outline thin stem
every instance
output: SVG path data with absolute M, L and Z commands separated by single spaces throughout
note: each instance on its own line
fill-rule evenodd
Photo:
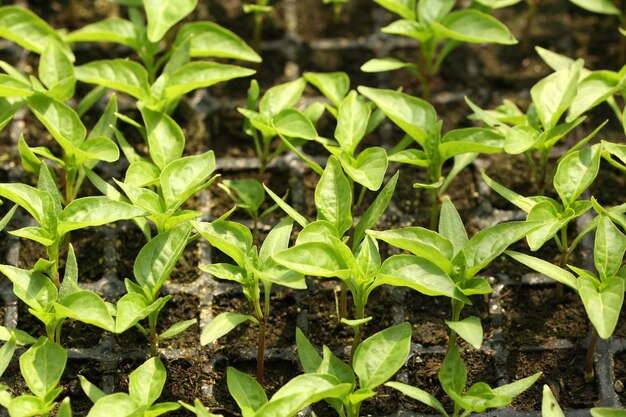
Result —
M 61 320 L 57 325 L 55 329 L 54 340 L 57 344 L 61 345 L 61 341 L 62 329 L 63 320 Z
M 440 204 L 441 204 L 439 196 L 437 189 L 431 189 L 429 190 L 431 202 L 431 209 L 429 227 L 432 230 L 436 230 L 438 225 L 440 208 Z
M 524 152 L 524 155 L 527 161 L 528 165 L 530 169 L 530 178 L 531 182 L 538 183 L 539 181 L 539 176 L 536 164 L 530 152 L 526 151 L 528 152 Z
M 156 331 L 156 325 L 159 311 L 157 311 L 149 315 L 149 338 L 151 357 L 156 357 L 157 355 L 158 339 Z
M 260 53 L 260 46 L 262 35 L 264 17 L 264 13 L 255 13 L 254 18 L 253 44 L 252 45 L 254 50 L 258 53 Z
M 452 321 L 455 322 L 459 321 L 461 311 L 463 307 L 463 302 L 456 300 L 451 300 L 452 310 Z M 448 352 L 456 343 L 457 333 L 453 330 L 451 330 L 449 338 L 447 348 Z M 455 410 L 455 415 L 457 415 L 459 411 Z
M 536 13 L 538 0 L 527 0 L 528 8 L 527 10 L 525 23 L 522 34 L 522 39 L 521 52 L 525 55 L 529 53 L 530 47 L 530 36 L 534 20 Z
M 595 348 L 598 337 L 598 334 L 594 326 L 593 331 L 587 350 L 584 367 L 584 377 L 586 382 L 591 382 L 594 377 L 593 358 L 594 359 Z
M 339 309 L 339 315 L 338 319 L 340 322 L 342 318 L 347 318 L 348 316 L 347 297 L 347 286 L 345 282 L 341 280 L 341 285 Z
M 560 231 L 560 253 L 558 265 L 564 269 L 567 265 L 570 251 L 569 251 L 567 231 L 567 224 Z M 561 282 L 557 282 L 555 289 L 555 296 L 556 302 L 560 302 L 563 298 L 564 292 L 564 286 Z
M 363 325 L 360 324 L 353 327 L 354 333 L 353 341 L 352 343 L 349 360 L 350 364 L 352 364 L 354 353 L 361 342 L 362 338 Z M 355 319 L 360 320 L 364 318 L 365 303 L 357 302 L 355 304 L 356 315 Z M 356 296 L 355 299 L 356 302 Z
M 342 3 L 338 2 L 334 2 L 336 3 L 333 3 L 333 23 L 336 25 L 340 23 L 342 7 Z

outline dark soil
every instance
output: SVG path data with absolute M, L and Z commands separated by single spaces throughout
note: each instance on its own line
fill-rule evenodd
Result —
M 535 346 L 539 344 L 548 344 L 557 339 L 569 339 L 575 342 L 585 337 L 588 330 L 588 319 L 583 305 L 578 295 L 567 288 L 560 303 L 555 301 L 555 286 L 529 287 L 521 287 L 507 287 L 502 292 L 501 303 L 504 320 L 504 336 L 507 344 L 510 348 L 528 346 Z
M 613 359 L 614 365 L 614 388 L 622 404 L 626 403 L 626 392 L 625 388 L 626 382 L 626 352 L 620 352 L 615 355 Z
M 534 351 L 511 351 L 507 360 L 507 364 L 510 380 L 515 380 L 532 375 L 537 372 L 542 372 L 542 376 L 531 388 L 516 398 L 512 403 L 512 407 L 517 410 L 541 410 L 542 386 L 548 384 L 563 409 L 586 409 L 597 405 L 598 397 L 596 390 L 595 382 L 587 383 L 584 380 L 583 366 L 585 353 L 585 348 L 574 349 Z

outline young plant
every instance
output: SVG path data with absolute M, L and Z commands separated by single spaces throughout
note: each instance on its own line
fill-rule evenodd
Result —
M 594 263 L 597 273 L 569 265 L 568 266 L 577 276 L 566 270 L 552 263 L 538 258 L 514 251 L 506 251 L 508 255 L 523 264 L 569 287 L 578 293 L 583 303 L 588 317 L 594 328 L 593 334 L 588 347 L 585 363 L 585 379 L 589 381 L 593 379 L 594 374 L 593 365 L 593 359 L 597 337 L 608 339 L 613 333 L 617 323 L 624 298 L 626 272 L 626 268 L 622 266 L 623 257 L 626 250 L 626 236 L 615 225 L 609 217 L 610 213 L 595 204 L 594 206 L 599 213 L 594 243 Z
M 248 91 L 248 96 L 246 108 L 238 108 L 239 112 L 247 118 L 244 124 L 244 132 L 253 138 L 255 148 L 259 162 L 259 177 L 264 173 L 269 163 L 290 148 L 305 162 L 309 160 L 295 147 L 302 145 L 307 141 L 317 139 L 317 134 L 314 124 L 321 113 L 317 113 L 318 106 L 310 106 L 315 112 L 301 112 L 293 107 L 300 98 L 306 86 L 306 82 L 303 78 L 270 87 L 261 98 L 258 82 L 253 80 Z M 276 149 L 272 149 L 272 143 L 277 136 L 281 139 L 281 143 Z
M 382 330 L 362 342 L 354 353 L 352 367 L 344 363 L 333 354 L 330 349 L 325 346 L 321 357 L 301 331 L 297 329 L 296 338 L 299 358 L 306 375 L 328 375 L 336 378 L 335 386 L 348 385 L 350 389 L 338 398 L 325 399 L 335 410 L 340 417 L 359 417 L 360 408 L 363 401 L 376 395 L 376 389 L 390 379 L 403 366 L 409 355 L 411 344 L 411 324 L 405 323 Z
M 269 0 L 256 0 L 252 3 L 243 5 L 243 11 L 247 14 L 253 14 L 254 18 L 254 24 L 253 41 L 252 46 L 257 53 L 260 53 L 261 49 L 261 41 L 263 29 L 263 23 L 266 15 L 273 12 L 273 6 L 269 5 Z
M 400 15 L 400 19 L 382 28 L 381 32 L 416 39 L 419 43 L 417 63 L 409 63 L 393 57 L 371 59 L 362 66 L 361 70 L 367 72 L 383 72 L 407 68 L 417 79 L 422 87 L 422 95 L 424 99 L 429 100 L 432 79 L 437 75 L 442 64 L 449 53 L 464 43 L 493 43 L 510 45 L 518 42 L 503 23 L 483 12 L 475 5 L 465 9 L 453 11 L 456 0 L 373 0 L 378 4 L 391 12 Z
M 204 329 L 201 336 L 201 344 L 206 345 L 225 335 L 243 322 L 251 321 L 259 326 L 258 336 L 257 379 L 262 384 L 264 380 L 265 337 L 270 311 L 271 285 L 276 284 L 296 289 L 306 289 L 306 284 L 303 275 L 288 269 L 275 262 L 272 257 L 276 253 L 288 247 L 292 228 L 292 221 L 284 221 L 276 225 L 270 232 L 259 249 L 253 245 L 253 238 L 250 230 L 241 224 L 225 220 L 225 216 L 211 223 L 194 222 L 194 226 L 212 245 L 232 258 L 236 265 L 221 263 L 203 265 L 199 268 L 218 278 L 237 282 L 243 287 L 243 293 L 252 306 L 253 315 L 230 312 L 224 312 L 215 317 Z M 260 284 L 264 287 L 261 295 Z
M 265 203 L 266 197 L 266 193 L 262 183 L 254 179 L 247 178 L 245 179 L 223 180 L 218 184 L 235 203 L 237 207 L 246 211 L 251 218 L 253 223 L 252 234 L 254 241 L 258 239 L 257 223 L 278 208 L 277 203 L 260 212 L 261 206 Z M 287 196 L 285 194 L 283 201 Z
M 104 329 L 111 332 L 115 331 L 115 322 L 105 301 L 98 295 L 91 291 L 81 289 L 78 284 L 78 270 L 73 249 L 70 244 L 63 281 L 58 288 L 51 279 L 49 273 L 50 266 L 48 262 L 40 260 L 31 271 L 8 265 L 0 265 L 0 272 L 12 282 L 14 295 L 27 305 L 30 313 L 43 323 L 49 341 L 61 344 L 61 332 L 64 321 L 69 318 Z
M 489 186 L 513 204 L 526 213 L 529 221 L 538 222 L 542 225 L 530 232 L 526 237 L 529 246 L 532 252 L 538 250 L 548 241 L 553 239 L 559 250 L 557 263 L 560 267 L 564 267 L 568 264 L 570 255 L 587 232 L 592 230 L 588 228 L 570 243 L 568 236 L 568 225 L 588 211 L 592 206 L 592 201 L 579 199 L 595 179 L 599 170 L 602 145 L 596 144 L 591 147 L 567 153 L 562 157 L 557 166 L 553 181 L 554 188 L 559 196 L 559 201 L 549 197 L 541 196 L 524 197 L 490 179 L 483 171 L 483 177 Z M 561 300 L 563 289 L 562 285 L 557 284 L 557 300 Z
M 352 387 L 347 383 L 342 383 L 334 376 L 327 374 L 305 374 L 297 376 L 285 384 L 268 400 L 265 392 L 262 387 L 257 381 L 246 374 L 229 367 L 227 371 L 227 383 L 229 391 L 241 410 L 242 417 L 292 417 L 297 415 L 299 411 L 311 404 L 324 400 L 338 399 L 348 395 Z
M 470 303 L 468 297 L 472 295 L 492 293 L 492 289 L 486 279 L 475 276 L 513 243 L 521 239 L 539 226 L 538 222 L 510 222 L 498 224 L 481 230 L 469 240 L 459 214 L 451 201 L 445 197 L 442 206 L 438 233 L 422 227 L 408 227 L 394 230 L 382 231 L 367 230 L 368 235 L 411 253 L 410 255 L 394 255 L 387 259 L 383 265 L 383 274 L 387 279 L 414 280 L 416 276 L 422 276 L 432 285 L 442 285 L 451 281 L 453 287 L 447 291 L 454 291 L 451 298 L 452 308 L 452 317 L 448 324 L 452 331 L 449 339 L 448 350 L 455 346 L 457 333 L 471 344 L 480 346 L 482 338 L 482 329 L 479 318 L 471 316 L 461 321 L 461 312 L 465 305 Z M 481 335 L 479 339 L 474 336 Z
M 381 261 L 376 242 L 365 235 L 365 230 L 374 226 L 386 209 L 389 203 L 397 182 L 398 174 L 391 178 L 355 226 L 353 225 L 352 204 L 352 188 L 337 159 L 331 155 L 315 190 L 315 203 L 317 211 L 317 221 L 310 222 L 267 188 L 268 193 L 285 212 L 303 227 L 294 246 L 273 255 L 273 259 L 281 265 L 306 275 L 328 278 L 338 278 L 352 292 L 356 315 L 354 320 L 347 320 L 347 298 L 342 296 L 339 309 L 339 319 L 353 328 L 354 334 L 352 353 L 360 343 L 363 324 L 371 319 L 365 317 L 365 307 L 370 294 L 376 287 L 385 284 L 413 286 L 418 289 L 422 282 L 421 277 L 399 281 L 379 279 Z M 442 282 L 440 295 L 451 295 L 446 290 L 446 284 Z
M 31 393 L 12 397 L 7 386 L 0 384 L 0 405 L 6 409 L 11 417 L 49 416 L 51 412 L 56 409 L 55 415 L 59 417 L 72 417 L 69 397 L 64 399 L 59 405 L 55 400 L 63 390 L 59 385 L 60 380 L 65 368 L 67 359 L 67 353 L 61 346 L 42 337 L 35 342 L 27 351 L 20 356 L 20 371 Z M 5 366 L 0 369 L 0 376 L 4 371 L 12 355 L 16 340 L 12 339 L 0 349 L 0 363 Z
M 468 104 L 474 112 L 474 117 L 480 120 L 504 137 L 504 151 L 511 155 L 523 154 L 528 162 L 531 181 L 537 185 L 539 195 L 544 195 L 550 176 L 548 172 L 548 164 L 550 153 L 556 144 L 584 121 L 586 112 L 606 100 L 621 117 L 621 113 L 617 108 L 613 95 L 621 90 L 624 84 L 624 74 L 607 71 L 589 71 L 584 68 L 582 59 L 576 61 L 537 47 L 540 56 L 556 71 L 540 81 L 531 88 L 532 103 L 525 114 L 514 104 L 509 101 L 491 111 L 482 109 L 466 98 Z M 606 122 L 570 148 L 569 153 L 580 149 L 596 135 Z
M 69 232 L 87 227 L 103 225 L 120 220 L 130 219 L 145 215 L 143 210 L 126 203 L 114 201 L 106 197 L 86 197 L 75 199 L 63 208 L 62 197 L 46 164 L 40 163 L 39 179 L 37 188 L 21 183 L 6 183 L 0 184 L 0 195 L 14 202 L 28 212 L 37 223 L 37 226 L 29 226 L 10 232 L 13 235 L 35 241 L 46 247 L 47 260 L 39 262 L 48 277 L 57 289 L 61 287 L 61 282 L 58 274 L 59 258 Z
M 115 42 L 135 49 L 143 64 L 121 59 L 95 61 L 75 68 L 77 80 L 124 92 L 132 96 L 154 111 L 173 110 L 181 96 L 193 90 L 231 79 L 251 75 L 254 71 L 237 66 L 203 61 L 190 62 L 190 58 L 213 57 L 237 59 L 259 63 L 262 59 L 235 34 L 212 22 L 193 22 L 182 25 L 176 34 L 174 44 L 165 50 L 161 49 L 163 38 L 175 24 L 190 14 L 196 8 L 197 0 L 187 0 L 177 3 L 147 0 L 135 2 L 128 9 L 129 19 L 111 18 L 88 25 L 63 37 L 66 42 Z M 145 12 L 147 23 L 141 12 L 142 5 Z
M 522 393 L 532 386 L 541 375 L 541 372 L 514 382 L 494 388 L 483 382 L 477 382 L 467 387 L 468 371 L 461 358 L 458 346 L 453 346 L 447 353 L 438 375 L 441 386 L 448 396 L 454 403 L 453 417 L 458 417 L 461 411 L 461 416 L 466 416 L 472 413 L 481 413 L 491 408 L 501 408 L 510 404 L 514 397 Z M 426 391 L 400 382 L 388 382 L 384 385 L 394 388 L 406 395 L 431 407 L 439 412 L 444 417 L 450 416 L 439 400 Z
M 397 91 L 363 87 L 359 87 L 359 92 L 369 99 L 393 122 L 407 134 L 390 152 L 388 156 L 389 161 L 404 163 L 426 168 L 428 184 L 414 184 L 414 188 L 425 188 L 430 192 L 431 202 L 430 228 L 435 230 L 440 209 L 442 196 L 453 179 L 481 153 L 491 153 L 500 152 L 504 145 L 504 138 L 500 133 L 488 128 L 466 128 L 453 130 L 441 136 L 442 121 L 438 121 L 434 107 L 425 101 Z M 453 166 L 447 175 L 443 177 L 443 165 L 450 159 L 454 160 Z M 408 148 L 414 142 L 422 149 Z
M 332 6 L 333 12 L 333 20 L 335 24 L 339 23 L 342 11 L 343 5 L 347 3 L 348 3 L 349 0 L 323 0 L 323 4 L 327 4 Z
M 166 402 L 156 403 L 161 394 L 167 378 L 165 366 L 157 356 L 149 359 L 136 369 L 129 375 L 128 393 L 119 392 L 107 395 L 99 388 L 79 374 L 79 379 L 84 392 L 94 404 L 87 415 L 89 417 L 109 417 L 113 409 L 117 417 L 155 417 L 178 409 L 182 406 L 175 402 Z
M 135 261 L 133 269 L 136 283 L 127 278 L 125 280 L 125 285 L 128 292 L 117 302 L 116 313 L 115 333 L 121 333 L 134 326 L 149 339 L 151 356 L 156 358 L 158 346 L 160 341 L 171 338 L 186 330 L 197 321 L 195 318 L 176 323 L 161 333 L 157 333 L 158 315 L 172 295 L 160 296 L 160 290 L 168 278 L 189 241 L 196 238 L 191 235 L 192 227 L 189 222 L 183 222 L 155 236 L 141 249 Z M 147 327 L 139 322 L 147 317 L 148 323 Z

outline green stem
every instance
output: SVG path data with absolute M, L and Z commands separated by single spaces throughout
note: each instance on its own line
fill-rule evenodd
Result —
M 429 190 L 431 202 L 431 209 L 429 226 L 430 230 L 437 230 L 438 223 L 441 203 L 439 194 L 437 189 L 431 189 Z
M 528 152 L 524 152 L 524 155 L 529 167 L 530 171 L 530 178 L 531 182 L 533 182 L 537 184 L 539 183 L 539 175 L 535 161 L 532 156 L 530 152 L 526 151 Z
M 57 325 L 54 332 L 54 340 L 57 344 L 61 345 L 61 341 L 62 329 L 63 320 L 61 320 Z
M 350 364 L 352 364 L 354 353 L 359 345 L 362 339 L 362 335 L 363 325 L 360 324 L 353 327 L 354 333 L 353 341 L 350 352 L 349 360 Z M 356 300 L 355 296 L 355 308 L 356 314 L 355 319 L 360 320 L 364 318 L 365 303 Z
M 158 340 L 156 330 L 156 325 L 159 311 L 157 311 L 149 315 L 149 338 L 151 357 L 156 357 L 157 355 Z
M 569 251 L 567 231 L 567 224 L 560 231 L 560 258 L 558 263 L 560 267 L 565 268 L 568 263 L 570 251 Z M 563 299 L 564 291 L 564 286 L 561 282 L 557 282 L 555 289 L 555 297 L 557 302 L 559 302 Z
M 255 13 L 254 18 L 253 44 L 252 45 L 254 50 L 258 53 L 260 53 L 260 46 L 262 35 L 264 15 L 263 13 Z
M 527 0 L 528 8 L 526 15 L 525 23 L 522 34 L 522 39 L 521 52 L 525 55 L 527 55 L 530 49 L 530 36 L 534 20 L 536 13 L 538 0 Z
M 456 300 L 451 300 L 452 310 L 452 322 L 456 322 L 460 320 L 460 314 L 463 307 L 463 302 Z M 457 334 L 454 330 L 451 330 L 449 338 L 447 348 L 447 352 L 456 344 Z M 455 410 L 455 415 L 458 415 L 458 410 Z

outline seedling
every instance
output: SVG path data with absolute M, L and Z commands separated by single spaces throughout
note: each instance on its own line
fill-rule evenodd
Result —
M 483 171 L 483 177 L 489 186 L 510 202 L 525 212 L 529 221 L 541 222 L 541 226 L 529 233 L 526 237 L 529 246 L 532 251 L 538 250 L 548 241 L 553 239 L 559 250 L 557 263 L 560 267 L 564 267 L 568 264 L 570 256 L 584 235 L 592 229 L 588 228 L 575 239 L 570 242 L 568 238 L 568 225 L 588 211 L 592 206 L 592 201 L 578 199 L 594 181 L 599 171 L 601 150 L 602 145 L 596 144 L 589 148 L 567 153 L 559 162 L 553 180 L 554 188 L 557 192 L 560 201 L 543 196 L 524 197 L 492 180 Z M 562 298 L 563 287 L 559 284 L 557 288 L 557 301 Z
M 260 47 L 263 29 L 263 23 L 266 15 L 273 11 L 273 6 L 269 5 L 269 0 L 257 0 L 253 3 L 243 5 L 243 12 L 249 14 L 253 14 L 254 18 L 253 47 L 256 52 L 260 53 L 262 47 Z
M 232 258 L 236 264 L 218 263 L 200 266 L 200 268 L 218 278 L 238 282 L 243 288 L 243 293 L 253 307 L 253 315 L 230 312 L 220 313 L 206 326 L 201 335 L 201 344 L 206 345 L 225 335 L 243 322 L 251 321 L 259 326 L 258 336 L 257 379 L 262 384 L 264 380 L 265 337 L 270 311 L 271 285 L 276 284 L 296 289 L 306 289 L 306 284 L 303 275 L 279 265 L 271 256 L 288 247 L 292 226 L 292 221 L 282 221 L 270 231 L 259 250 L 253 243 L 251 231 L 243 225 L 221 218 L 211 223 L 194 222 L 194 227 L 214 246 Z M 263 302 L 261 298 L 260 283 L 263 287 Z
M 174 337 L 197 322 L 195 318 L 176 323 L 161 333 L 157 334 L 157 323 L 159 314 L 172 295 L 160 296 L 160 290 L 170 275 L 188 242 L 195 238 L 190 236 L 192 228 L 189 222 L 183 222 L 159 234 L 153 238 L 142 248 L 135 261 L 133 269 L 136 283 L 127 278 L 125 280 L 125 285 L 128 292 L 117 302 L 116 313 L 115 333 L 121 333 L 134 326 L 149 339 L 151 356 L 156 358 L 158 346 L 160 341 Z M 147 327 L 138 322 L 148 317 L 148 323 Z
M 535 270 L 569 287 L 578 293 L 582 301 L 589 319 L 593 325 L 594 331 L 588 347 L 585 363 L 585 380 L 593 380 L 593 358 L 597 336 L 607 340 L 613 333 L 617 323 L 624 298 L 626 268 L 622 267 L 622 262 L 626 246 L 626 237 L 613 223 L 609 217 L 610 213 L 595 204 L 596 209 L 599 213 L 594 244 L 594 263 L 597 273 L 569 265 L 568 266 L 578 277 L 566 270 L 554 264 L 538 258 L 514 251 L 506 251 L 509 256 Z
M 463 417 L 474 413 L 481 413 L 490 408 L 501 408 L 510 404 L 514 397 L 522 393 L 532 386 L 541 375 L 541 372 L 514 382 L 494 388 L 483 382 L 476 382 L 467 388 L 467 369 L 461 358 L 458 346 L 454 346 L 447 353 L 438 375 L 441 386 L 454 403 L 453 417 L 458 417 L 460 412 Z M 439 400 L 426 391 L 400 382 L 387 382 L 385 385 L 398 390 L 404 394 L 433 408 L 445 417 L 449 416 Z
M 243 209 L 252 219 L 253 224 L 252 235 L 255 242 L 258 238 L 258 222 L 270 214 L 278 208 L 277 203 L 260 212 L 261 206 L 265 203 L 266 197 L 265 190 L 262 183 L 254 179 L 249 178 L 247 179 L 223 180 L 218 184 L 236 204 L 237 208 Z M 287 196 L 287 193 L 282 199 L 284 200 Z
M 474 112 L 474 116 L 504 136 L 504 151 L 508 154 L 524 154 L 529 165 L 531 181 L 535 183 L 540 195 L 544 195 L 550 178 L 548 171 L 548 163 L 551 151 L 558 142 L 584 121 L 584 113 L 606 100 L 615 110 L 617 107 L 612 96 L 622 88 L 624 82 L 623 74 L 601 71 L 591 72 L 583 68 L 583 60 L 575 61 L 537 47 L 540 56 L 557 71 L 541 80 L 531 88 L 532 103 L 525 114 L 514 104 L 508 101 L 492 111 L 485 111 L 466 98 L 468 104 Z M 606 121 L 569 149 L 569 153 L 580 149 L 593 138 L 606 123 Z M 560 121 L 567 112 L 564 122 Z
M 377 395 L 375 389 L 390 379 L 404 364 L 408 357 L 410 351 L 411 327 L 408 322 L 382 330 L 361 343 L 354 353 L 352 367 L 339 360 L 325 345 L 323 349 L 323 353 L 321 357 L 301 331 L 297 329 L 296 338 L 299 358 L 306 375 L 330 375 L 336 379 L 335 385 L 339 387 L 346 384 L 350 389 L 337 398 L 325 399 L 341 417 L 358 417 L 362 402 Z
M 371 291 L 382 284 L 401 285 L 414 285 L 410 280 L 399 282 L 378 279 L 381 261 L 376 242 L 365 235 L 365 230 L 373 226 L 386 210 L 396 185 L 398 174 L 392 177 L 360 219 L 356 226 L 353 226 L 352 203 L 352 189 L 337 159 L 331 155 L 316 188 L 315 203 L 317 210 L 317 221 L 310 222 L 267 188 L 268 193 L 285 212 L 303 227 L 294 246 L 273 255 L 273 259 L 280 264 L 306 275 L 340 279 L 352 293 L 356 316 L 354 320 L 347 320 L 346 297 L 341 299 L 339 319 L 353 328 L 355 335 L 353 341 L 353 353 L 360 342 L 362 325 L 370 319 L 365 317 L 365 307 Z
M 333 10 L 333 20 L 335 24 L 339 23 L 343 6 L 344 4 L 348 3 L 349 0 L 323 0 L 323 3 L 326 4 L 331 5 Z
M 303 93 L 306 83 L 305 79 L 299 78 L 295 80 L 274 86 L 267 90 L 261 98 L 258 83 L 253 79 L 248 92 L 247 108 L 238 108 L 238 111 L 246 117 L 244 125 L 244 132 L 253 138 L 255 148 L 259 162 L 259 178 L 265 171 L 269 163 L 281 154 L 290 149 L 303 160 L 308 160 L 296 147 L 301 145 L 307 141 L 317 139 L 317 133 L 314 126 L 319 114 L 308 114 L 293 108 Z M 272 149 L 271 144 L 276 137 L 280 138 L 282 142 L 276 149 Z M 315 109 L 317 105 L 309 107 Z
M 453 130 L 441 136 L 442 121 L 437 121 L 436 109 L 424 100 L 396 91 L 363 87 L 359 87 L 359 92 L 372 101 L 386 116 L 406 133 L 405 137 L 390 151 L 388 157 L 389 161 L 399 162 L 426 168 L 428 183 L 424 184 L 416 183 L 413 187 L 428 189 L 431 199 L 431 212 L 429 226 L 433 231 L 436 227 L 442 198 L 446 189 L 454 178 L 481 153 L 499 153 L 504 145 L 504 137 L 494 130 L 483 128 L 469 128 Z M 444 163 L 453 157 L 454 165 L 446 176 L 442 176 Z M 408 148 L 414 141 L 420 149 Z
M 59 417 L 71 417 L 70 399 L 66 398 L 59 404 L 55 401 L 64 389 L 58 386 L 67 361 L 67 352 L 60 346 L 42 337 L 35 342 L 20 358 L 20 371 L 31 393 L 12 397 L 7 386 L 0 384 L 0 405 L 7 409 L 10 416 L 28 417 L 33 416 L 47 416 L 58 406 L 55 415 Z M 15 340 L 12 339 L 0 349 L 1 362 L 8 366 L 7 355 L 10 360 L 12 353 L 10 348 L 15 346 Z M 5 367 L 0 374 L 4 371 Z
M 412 255 L 394 255 L 387 259 L 381 269 L 381 274 L 388 279 L 414 280 L 416 276 L 421 276 L 434 288 L 445 287 L 448 293 L 455 294 L 451 297 L 452 309 L 452 318 L 447 323 L 451 330 L 448 346 L 448 350 L 455 346 L 457 334 L 473 345 L 479 347 L 482 340 L 482 329 L 479 319 L 472 316 L 464 320 L 459 319 L 464 305 L 471 303 L 467 297 L 477 294 L 488 294 L 493 291 L 487 280 L 476 275 L 507 248 L 511 244 L 521 239 L 539 226 L 539 222 L 510 222 L 498 224 L 479 231 L 476 235 L 469 239 L 459 215 L 451 201 L 445 197 L 442 206 L 438 233 L 421 227 L 409 227 L 386 231 L 367 231 L 368 235 L 402 249 L 409 251 Z M 419 289 L 417 290 L 428 295 L 438 295 Z
M 81 289 L 78 284 L 78 270 L 73 249 L 70 244 L 63 281 L 58 288 L 49 276 L 50 263 L 40 260 L 31 271 L 8 265 L 0 265 L 0 272 L 12 282 L 14 295 L 29 307 L 29 312 L 44 324 L 47 337 L 50 342 L 61 343 L 61 334 L 62 326 L 66 318 L 69 318 L 98 327 L 111 332 L 115 330 L 115 323 L 107 305 L 101 297 L 94 292 Z
M 297 376 L 282 386 L 268 401 L 267 396 L 262 387 L 257 381 L 246 374 L 229 367 L 227 371 L 227 383 L 229 391 L 241 409 L 242 417 L 291 417 L 296 416 L 298 412 L 307 406 L 325 399 L 336 399 L 346 395 L 350 390 L 350 385 L 346 383 L 340 383 L 336 377 L 326 374 L 306 374 Z
M 471 7 L 461 10 L 453 11 L 456 0 L 373 0 L 378 4 L 402 18 L 381 29 L 383 33 L 408 37 L 419 41 L 419 55 L 417 63 L 409 63 L 393 57 L 371 59 L 362 66 L 361 70 L 367 72 L 383 72 L 401 69 L 407 69 L 415 76 L 421 85 L 423 98 L 428 100 L 430 95 L 431 81 L 437 75 L 442 64 L 449 53 L 464 43 L 493 43 L 510 45 L 518 42 L 503 23 L 475 7 Z
M 25 184 L 15 183 L 8 183 L 0 184 L 0 196 L 10 199 L 29 213 L 38 224 L 34 227 L 26 227 L 10 232 L 13 235 L 35 241 L 46 247 L 47 260 L 41 263 L 42 269 L 57 289 L 62 286 L 58 274 L 59 256 L 65 242 L 66 235 L 73 230 L 102 225 L 121 220 L 130 219 L 145 215 L 144 211 L 129 204 L 111 200 L 106 197 L 85 197 L 76 199 L 63 208 L 61 201 L 61 196 L 51 175 L 46 165 L 42 163 L 39 170 L 39 179 L 37 188 Z
M 178 409 L 182 406 L 175 402 L 166 402 L 156 403 L 161 394 L 167 378 L 165 366 L 157 356 L 149 359 L 129 374 L 129 393 L 120 392 L 107 395 L 99 388 L 79 374 L 79 379 L 84 392 L 94 404 L 87 416 L 92 417 L 101 417 L 110 416 L 113 409 L 118 417 L 155 417 Z

